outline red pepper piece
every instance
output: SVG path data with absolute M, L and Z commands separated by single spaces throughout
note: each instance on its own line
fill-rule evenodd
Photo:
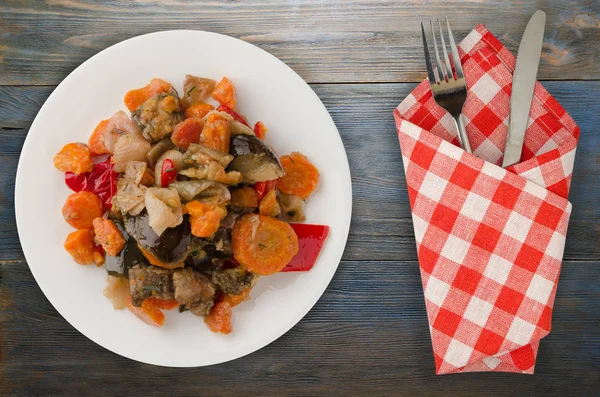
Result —
M 280 272 L 303 271 L 307 271 L 313 268 L 316 261 L 330 230 L 329 226 L 322 225 L 300 224 L 290 224 L 298 236 L 299 251 L 285 267 Z
M 271 189 L 272 191 L 275 187 L 277 182 L 277 180 L 272 180 L 270 181 L 258 182 L 254 184 L 254 188 L 257 193 L 259 202 Z
M 161 187 L 168 187 L 169 184 L 175 181 L 177 175 L 177 171 L 174 162 L 170 159 L 165 159 L 162 166 L 161 173 Z
M 75 192 L 86 191 L 92 192 L 99 196 L 103 203 L 106 209 L 110 209 L 112 204 L 112 197 L 116 194 L 117 186 L 118 173 L 113 170 L 113 165 L 110 157 L 103 162 L 95 164 L 91 172 L 77 174 L 70 172 L 65 172 L 65 181 L 68 187 Z
M 240 122 L 246 126 L 250 128 L 250 127 L 245 119 L 232 109 L 229 107 L 225 105 L 220 105 L 217 109 L 217 111 L 219 111 L 227 113 L 233 117 L 233 119 Z

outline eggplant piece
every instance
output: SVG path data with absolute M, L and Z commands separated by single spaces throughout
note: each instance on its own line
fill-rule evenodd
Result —
M 169 93 L 162 93 L 155 95 L 146 101 L 132 112 L 131 118 L 146 140 L 151 143 L 157 142 L 164 138 L 173 132 L 174 126 L 183 120 L 178 96 L 176 90 L 172 89 Z
M 280 205 L 281 209 L 280 219 L 287 222 L 304 222 L 306 218 L 304 211 L 305 201 L 301 197 L 293 195 L 289 195 L 279 192 L 278 197 L 278 201 Z
M 167 228 L 159 237 L 150 226 L 148 213 L 145 210 L 137 216 L 127 218 L 125 225 L 128 234 L 136 240 L 140 247 L 147 251 L 166 266 L 174 268 L 180 266 L 182 262 L 186 259 L 191 250 L 191 229 L 189 219 L 189 215 L 185 215 L 182 223 L 177 226 L 172 228 Z
M 204 180 L 191 180 L 187 181 L 176 181 L 171 183 L 170 187 L 175 188 L 178 192 L 183 201 L 188 202 L 195 199 L 202 203 L 209 205 L 219 205 L 228 202 L 231 198 L 230 192 L 225 185 L 216 182 Z
M 113 221 L 122 234 L 126 241 L 126 245 L 117 256 L 112 256 L 106 255 L 105 262 L 105 266 L 109 275 L 117 277 L 128 278 L 129 269 L 137 265 L 149 265 L 148 261 L 139 249 L 135 240 L 129 236 L 121 222 L 113 219 Z
M 164 138 L 153 145 L 151 149 L 146 154 L 149 166 L 153 169 L 161 155 L 167 151 L 175 148 L 174 144 L 170 138 Z
M 272 149 L 260 139 L 254 136 L 246 135 L 236 135 L 231 137 L 230 144 L 230 154 L 234 155 L 234 159 L 229 165 L 228 170 L 236 171 L 240 172 L 248 183 L 253 183 L 277 179 L 285 174 L 278 158 Z

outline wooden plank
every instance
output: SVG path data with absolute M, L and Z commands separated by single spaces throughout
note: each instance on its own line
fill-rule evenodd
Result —
M 555 304 L 552 333 L 541 343 L 535 376 L 500 374 L 489 376 L 474 374 L 435 376 L 427 322 L 418 268 L 416 262 L 343 262 L 327 291 L 307 316 L 288 333 L 270 345 L 246 357 L 227 363 L 199 369 L 172 369 L 141 364 L 116 355 L 96 345 L 70 326 L 52 307 L 37 286 L 24 262 L 0 263 L 0 294 L 2 305 L 0 318 L 0 395 L 72 395 L 101 396 L 117 394 L 147 396 L 170 395 L 210 395 L 311 396 L 320 395 L 369 396 L 373 395 L 466 396 L 478 395 L 511 397 L 517 395 L 577 396 L 593 395 L 600 383 L 599 357 L 600 353 L 600 288 L 596 280 L 600 279 L 600 262 L 578 263 L 565 261 Z
M 416 260 L 415 245 L 405 182 L 392 113 L 393 108 L 413 89 L 414 83 L 402 84 L 337 84 L 313 85 L 314 89 L 328 108 L 342 136 L 351 166 L 354 199 L 353 222 L 344 259 L 349 260 Z M 579 123 L 582 133 L 576 161 L 571 198 L 574 207 L 565 252 L 565 259 L 600 260 L 600 215 L 596 209 L 600 199 L 600 171 L 598 165 L 600 161 L 600 136 L 595 132 L 600 122 L 600 114 L 589 111 L 589 104 L 597 100 L 596 94 L 600 88 L 600 82 L 544 82 L 545 86 L 565 107 Z M 52 87 L 0 87 L 0 123 L 2 142 L 0 146 L 0 182 L 5 188 L 0 193 L 0 260 L 23 259 L 14 222 L 14 177 L 19 154 L 28 128 L 39 107 L 52 91 Z M 378 250 L 371 249 L 375 243 Z
M 529 16 L 540 6 L 548 14 L 544 47 L 539 73 L 540 79 L 600 79 L 600 66 L 597 55 L 600 51 L 600 2 L 590 0 L 534 2 L 515 0 L 506 1 L 466 2 L 458 0 L 422 2 L 418 0 L 374 2 L 367 0 L 351 0 L 340 2 L 324 0 L 294 1 L 262 0 L 258 1 L 212 2 L 169 0 L 151 2 L 45 1 L 5 1 L 0 8 L 0 25 L 2 29 L 0 40 L 0 85 L 57 84 L 78 65 L 102 49 L 125 39 L 150 32 L 173 29 L 194 29 L 212 31 L 237 37 L 263 48 L 287 63 L 308 82 L 398 82 L 417 81 L 425 76 L 419 22 L 450 15 L 456 38 L 462 38 L 479 23 L 483 23 L 515 53 Z

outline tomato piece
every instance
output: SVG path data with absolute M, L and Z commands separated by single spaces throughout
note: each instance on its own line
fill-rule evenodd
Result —
M 126 242 L 121 232 L 117 227 L 112 220 L 101 218 L 97 218 L 93 220 L 94 234 L 101 245 L 104 251 L 111 256 L 117 256 L 125 246 Z
M 155 78 L 151 80 L 149 84 L 143 87 L 138 89 L 134 89 L 127 92 L 124 98 L 124 102 L 127 108 L 131 111 L 136 109 L 149 99 L 155 95 L 163 92 L 168 93 L 172 88 L 171 84 L 163 80 Z
M 105 262 L 105 253 L 101 245 L 100 246 L 96 245 L 94 249 L 93 256 L 93 261 L 98 267 L 102 266 Z
M 201 119 L 207 115 L 211 111 L 215 109 L 212 105 L 205 103 L 199 102 L 201 103 L 195 103 L 189 106 L 184 112 L 185 118 L 199 118 Z
M 260 201 L 268 191 L 272 190 L 276 187 L 277 181 L 278 180 L 272 180 L 270 181 L 258 182 L 253 185 L 255 186 L 253 186 L 257 193 L 258 197 Z
M 199 143 L 201 134 L 204 124 L 201 118 L 187 118 L 182 122 L 176 125 L 173 131 L 171 138 L 172 142 L 178 147 L 185 151 L 189 148 L 190 143 Z
M 76 263 L 83 265 L 94 263 L 94 251 L 93 232 L 89 229 L 80 229 L 69 234 L 65 240 L 64 247 L 73 258 Z
M 93 229 L 93 220 L 102 216 L 103 212 L 102 207 L 102 202 L 98 196 L 90 192 L 83 191 L 78 193 L 74 193 L 69 196 L 62 209 L 62 213 L 66 221 L 75 228 L 80 229 Z
M 303 271 L 311 270 L 314 265 L 325 241 L 328 236 L 330 230 L 329 226 L 322 225 L 300 224 L 290 224 L 298 237 L 299 251 L 285 267 L 280 272 Z
M 201 134 L 200 143 L 208 147 L 219 150 L 226 153 L 229 153 L 230 131 L 229 122 L 217 114 L 210 114 L 207 119 Z
M 264 140 L 264 139 L 266 135 L 267 129 L 261 121 L 259 121 L 255 123 L 253 130 L 256 136 L 259 138 Z
M 107 120 L 103 120 L 97 125 L 89 139 L 88 144 L 89 149 L 93 155 L 109 154 L 110 152 L 106 147 L 104 141 L 104 137 L 109 123 L 109 119 L 105 119 Z
M 133 305 L 131 300 L 131 296 L 127 296 L 127 305 L 128 309 L 144 322 L 148 324 L 156 327 L 160 327 L 164 324 L 165 318 L 164 314 L 160 310 L 151 299 L 147 299 L 143 301 L 141 307 L 137 307 Z
M 95 193 L 102 201 L 106 209 L 110 209 L 112 204 L 112 197 L 116 194 L 117 186 L 118 173 L 114 171 L 110 156 L 106 161 L 94 165 L 93 170 L 87 173 L 77 174 L 69 172 L 65 173 L 65 181 L 68 187 L 75 192 L 88 191 Z
M 231 318 L 232 314 L 231 305 L 227 302 L 217 302 L 210 311 L 208 316 L 205 317 L 205 322 L 211 331 L 217 333 L 227 334 L 231 333 L 232 329 Z
M 59 170 L 65 172 L 72 172 L 78 174 L 91 171 L 94 167 L 90 151 L 86 145 L 82 143 L 70 143 L 66 145 L 54 156 L 53 161 L 55 167 Z
M 217 85 L 211 95 L 214 99 L 218 101 L 221 105 L 225 105 L 234 110 L 236 106 L 236 93 L 235 88 L 233 84 L 227 77 L 223 77 L 221 81 Z
M 168 187 L 168 185 L 176 180 L 177 172 L 174 162 L 170 159 L 166 158 L 163 162 L 161 172 L 161 187 Z
M 240 115 L 228 106 L 226 105 L 221 105 L 216 109 L 219 111 L 227 113 L 233 117 L 233 119 L 247 126 L 248 127 L 250 127 L 245 119 Z

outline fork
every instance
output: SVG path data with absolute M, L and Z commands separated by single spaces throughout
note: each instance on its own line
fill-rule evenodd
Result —
M 433 43 L 437 64 L 436 68 L 433 67 L 426 36 L 424 22 L 421 26 L 426 64 L 428 72 L 428 78 L 434 99 L 439 105 L 450 113 L 454 120 L 458 134 L 458 138 L 461 146 L 464 150 L 470 153 L 472 152 L 466 133 L 465 127 L 461 117 L 461 112 L 467 96 L 467 87 L 457 48 L 453 36 L 448 19 L 446 19 L 448 34 L 455 73 L 455 75 L 452 70 L 440 21 L 437 19 L 440 35 L 442 48 L 444 59 L 441 60 L 433 24 L 430 20 L 431 31 L 433 38 Z

